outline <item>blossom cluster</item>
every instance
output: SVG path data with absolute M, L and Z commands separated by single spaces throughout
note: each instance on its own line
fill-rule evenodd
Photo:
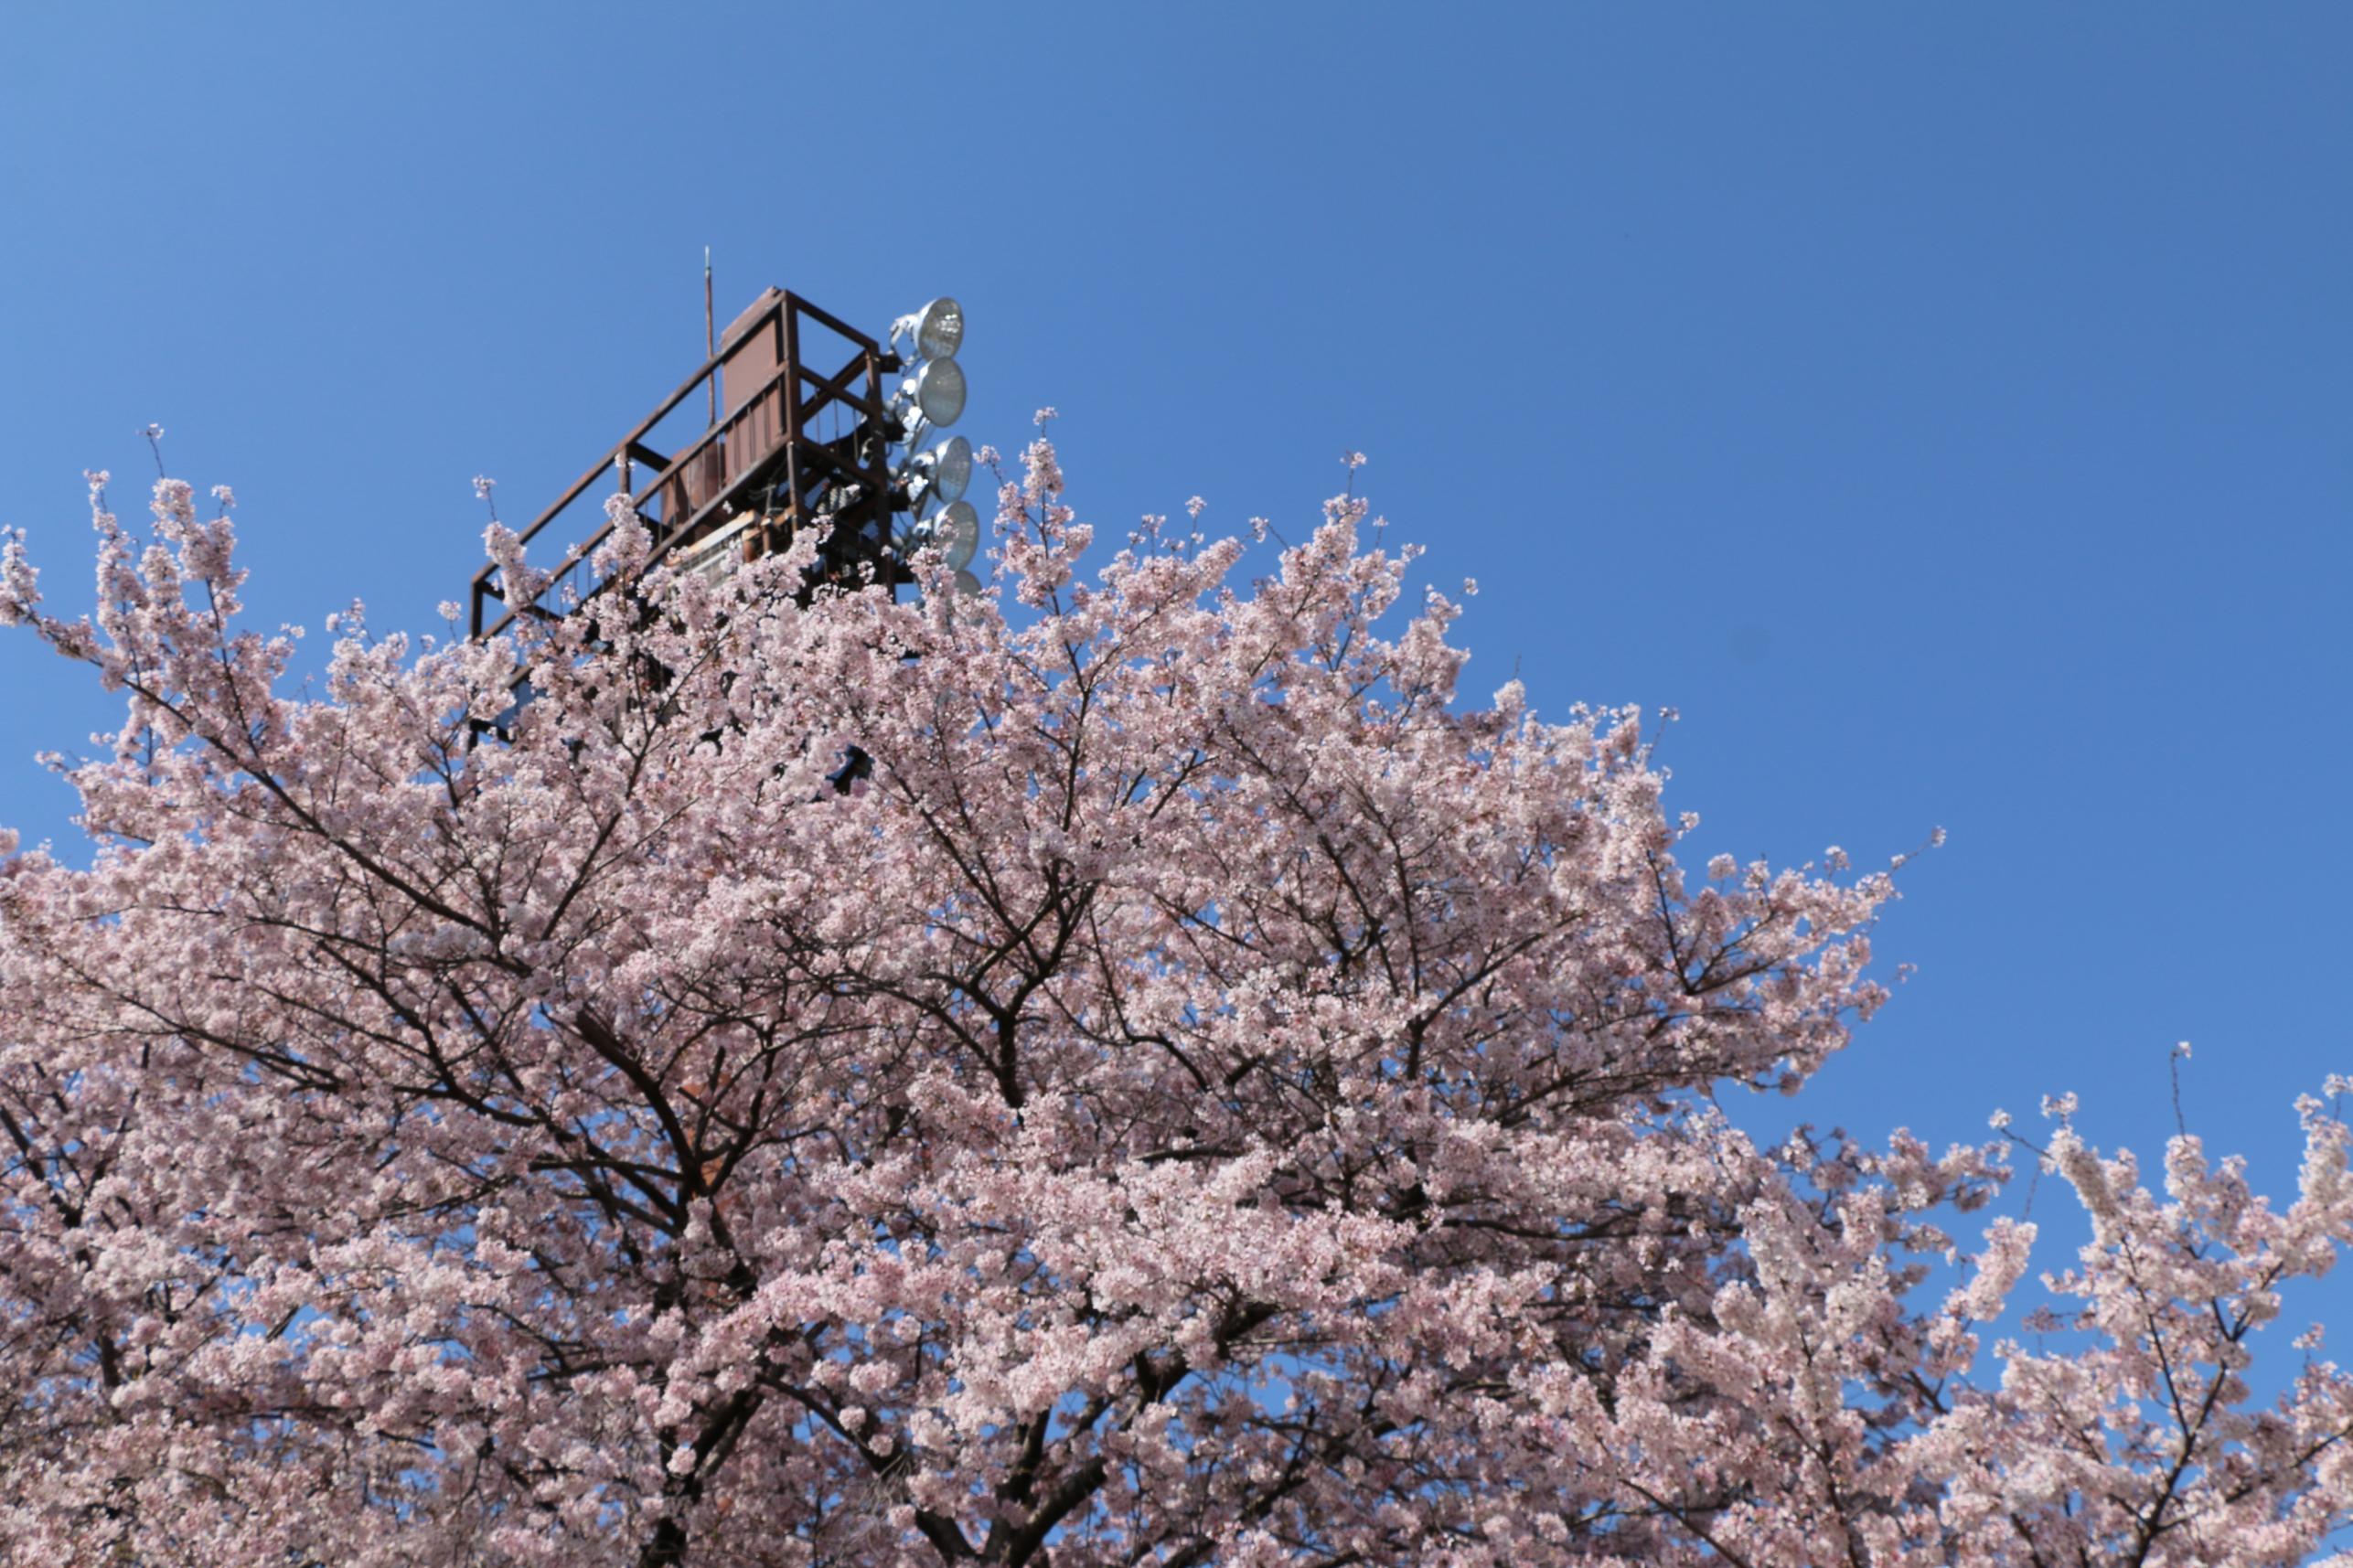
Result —
M 1353 496 L 1258 583 L 1238 584 L 1239 543 L 1143 534 L 1096 564 L 1043 436 L 1000 494 L 994 588 L 979 597 L 807 586 L 808 543 L 717 581 L 667 572 L 626 509 L 583 610 L 499 640 L 414 645 L 346 618 L 319 697 L 286 690 L 290 642 L 241 627 L 233 527 L 163 481 L 146 547 L 98 506 L 100 611 L 87 623 L 50 615 L 18 539 L 0 549 L 0 611 L 125 696 L 111 750 L 72 772 L 96 854 L 87 869 L 0 843 L 0 1560 L 166 1563 L 1272 1565 L 2296 1563 L 2318 1550 L 2353 1503 L 2353 1381 L 2323 1361 L 2258 1409 L 2245 1371 L 2284 1281 L 2325 1269 L 2353 1229 L 2344 1127 L 2308 1103 L 2301 1193 L 2273 1208 L 2185 1134 L 2166 1151 L 2160 1196 L 2063 1125 L 2044 1152 L 2096 1224 L 2074 1268 L 2048 1276 L 2068 1349 L 1979 1344 L 2029 1271 L 2033 1228 L 1996 1217 L 1969 1250 L 1947 1229 L 2000 1186 L 2005 1148 L 1749 1140 L 1714 1108 L 1718 1093 L 1796 1088 L 1885 997 L 1867 968 L 1888 874 L 1714 860 L 1687 879 L 1640 711 L 1536 712 L 1519 684 L 1466 701 L 1451 601 L 1406 595 L 1406 558 L 1365 546 Z M 520 591 L 545 580 L 494 522 L 492 554 Z

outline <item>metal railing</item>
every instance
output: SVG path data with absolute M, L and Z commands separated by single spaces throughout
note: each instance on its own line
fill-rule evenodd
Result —
M 585 472 L 518 537 L 528 547 L 608 473 L 654 536 L 654 559 L 702 543 L 726 528 L 742 532 L 746 557 L 778 546 L 835 485 L 858 485 L 880 506 L 891 482 L 886 469 L 857 464 L 856 428 L 882 428 L 892 417 L 882 397 L 882 377 L 901 365 L 880 343 L 786 291 L 774 291 L 765 308 L 747 323 L 739 321 L 720 350 Z M 486 565 L 472 580 L 470 631 L 476 638 L 497 635 L 522 615 L 559 619 L 610 586 L 594 572 L 594 557 L 615 529 L 609 516 L 576 544 L 538 592 L 523 603 L 512 603 L 497 564 Z M 763 331 L 772 333 L 775 368 L 721 419 L 678 453 L 667 457 L 645 444 L 647 436 L 696 391 L 706 387 Z M 850 342 L 854 351 L 841 369 L 828 378 L 801 365 L 804 319 Z M 850 441 L 819 442 L 811 436 L 815 417 L 834 408 L 857 416 Z

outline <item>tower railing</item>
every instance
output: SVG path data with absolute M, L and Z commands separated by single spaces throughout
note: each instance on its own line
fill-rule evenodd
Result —
M 717 352 L 606 453 L 519 535 L 526 547 L 547 532 L 607 475 L 653 534 L 653 559 L 739 543 L 743 560 L 780 548 L 801 523 L 823 511 L 841 528 L 871 512 L 887 527 L 890 480 L 881 443 L 864 437 L 886 429 L 893 416 L 883 396 L 883 376 L 900 368 L 898 357 L 875 340 L 787 291 L 771 290 L 731 325 Z M 574 543 L 545 585 L 527 601 L 514 603 L 495 562 L 472 579 L 470 629 L 476 638 L 497 635 L 521 616 L 559 619 L 610 585 L 596 574 L 593 558 L 615 530 L 612 517 L 601 514 L 594 527 Z M 646 443 L 658 425 L 701 389 L 721 416 L 683 449 L 666 456 Z M 850 345 L 848 362 L 829 377 L 803 364 L 805 331 L 813 325 Z M 850 434 L 821 441 L 816 421 L 830 411 L 850 418 Z M 829 506 L 852 491 L 854 505 Z

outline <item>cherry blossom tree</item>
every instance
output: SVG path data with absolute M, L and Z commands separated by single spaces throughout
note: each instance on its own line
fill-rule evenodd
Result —
M 1888 873 L 1681 860 L 1643 714 L 1615 709 L 1541 720 L 1518 686 L 1465 703 L 1448 599 L 1400 606 L 1406 557 L 1365 548 L 1350 498 L 1265 581 L 1236 583 L 1240 546 L 1150 528 L 1096 561 L 1043 440 L 1002 493 L 989 592 L 914 596 L 806 584 L 811 543 L 712 583 L 667 571 L 625 514 L 586 612 L 486 644 L 374 635 L 348 617 L 318 696 L 289 691 L 290 641 L 241 627 L 231 527 L 166 479 L 144 548 L 97 501 L 99 608 L 86 622 L 49 614 L 18 539 L 0 560 L 0 615 L 88 667 L 128 705 L 105 754 L 70 768 L 94 848 L 88 869 L 0 843 L 0 1559 L 137 1564 L 1599 1564 L 2290 1563 L 2312 1560 L 2353 1505 L 2353 1381 L 2312 1357 L 2275 1402 L 2250 1395 L 2250 1348 L 2292 1279 L 2322 1272 L 2353 1231 L 2343 1125 L 2307 1101 L 2301 1195 L 2273 1207 L 2186 1134 L 2167 1147 L 2160 1194 L 2059 1123 L 2037 1155 L 2082 1199 L 2094 1235 L 2037 1310 L 2041 1342 L 1980 1344 L 2028 1272 L 2033 1227 L 1990 1212 L 2013 1147 L 1748 1138 L 1717 1107 L 1721 1093 L 1797 1088 L 1885 995 L 1866 971 Z M 518 595 L 544 582 L 494 523 L 490 546 Z M 536 697 L 497 729 L 519 667 Z

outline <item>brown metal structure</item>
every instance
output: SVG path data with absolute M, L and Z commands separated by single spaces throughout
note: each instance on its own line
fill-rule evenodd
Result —
M 526 545 L 545 533 L 607 474 L 650 528 L 656 560 L 684 554 L 698 568 L 779 549 L 801 525 L 821 516 L 833 524 L 825 564 L 837 574 L 867 564 L 882 581 L 897 581 L 898 571 L 881 545 L 888 536 L 891 503 L 886 443 L 892 422 L 882 380 L 901 361 L 880 343 L 791 293 L 771 288 L 731 324 L 709 359 L 520 533 Z M 529 602 L 511 603 L 495 564 L 476 573 L 472 582 L 471 631 L 475 637 L 496 635 L 521 615 L 557 619 L 609 586 L 594 578 L 592 557 L 612 532 L 612 521 L 600 516 L 561 571 Z M 712 389 L 719 418 L 685 449 L 666 457 L 645 441 L 663 420 L 704 387 Z M 824 363 L 848 352 L 841 368 L 829 377 L 807 367 L 812 336 L 840 340 Z M 818 418 L 830 412 L 850 428 L 833 440 L 819 439 Z

